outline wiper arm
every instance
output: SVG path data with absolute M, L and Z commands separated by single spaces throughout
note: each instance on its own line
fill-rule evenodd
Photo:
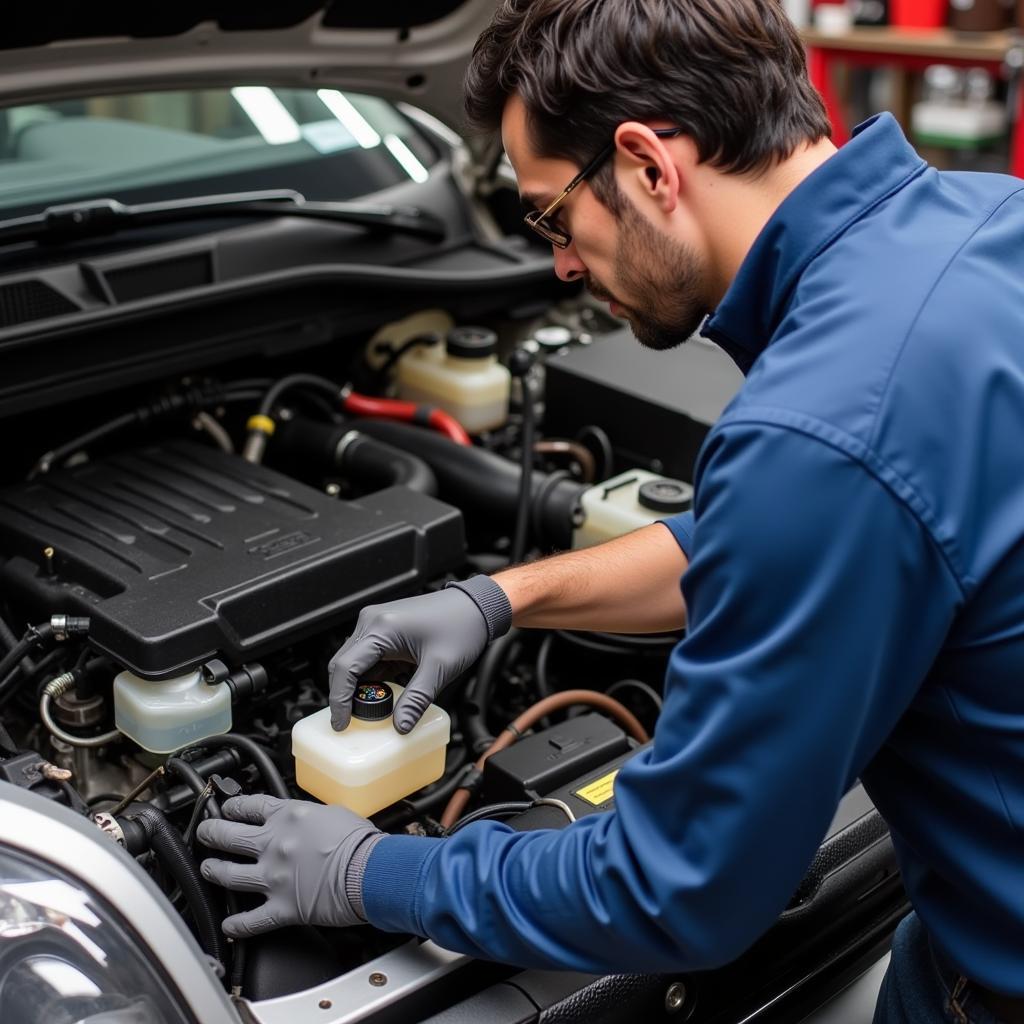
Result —
M 300 193 L 290 190 L 267 190 L 190 198 L 135 205 L 127 205 L 110 198 L 47 207 L 42 213 L 0 222 L 0 245 L 26 241 L 55 243 L 110 234 L 129 228 L 180 222 L 196 219 L 228 217 L 304 217 L 335 222 L 390 233 L 408 234 L 437 242 L 445 237 L 445 224 L 439 217 L 414 206 L 343 202 L 307 202 Z

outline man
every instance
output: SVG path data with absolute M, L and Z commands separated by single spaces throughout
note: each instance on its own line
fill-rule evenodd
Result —
M 888 1021 L 979 1013 L 1024 1020 L 1024 250 L 1024 182 L 1004 176 L 940 174 L 918 158 L 888 114 L 871 120 L 837 153 L 795 33 L 772 0 L 505 0 L 477 47 L 467 80 L 467 107 L 476 128 L 500 128 L 535 230 L 552 242 L 558 276 L 583 281 L 655 349 L 681 343 L 709 312 L 704 329 L 748 374 L 745 386 L 708 437 L 697 465 L 695 511 L 600 547 L 474 579 L 437 593 L 364 610 L 354 634 L 330 665 L 335 727 L 344 728 L 355 683 L 380 659 L 401 658 L 420 666 L 395 716 L 399 730 L 411 728 L 428 702 L 510 624 L 642 632 L 689 626 L 669 662 L 663 711 L 651 749 L 634 758 L 616 778 L 616 809 L 559 831 L 516 834 L 497 822 L 481 822 L 446 840 L 382 835 L 345 810 L 252 798 L 224 810 L 252 825 L 204 822 L 200 835 L 210 846 L 258 857 L 256 865 L 206 861 L 207 878 L 268 894 L 267 904 L 225 925 L 235 935 L 299 920 L 343 924 L 365 919 L 380 928 L 425 934 L 447 947 L 520 964 L 598 971 L 660 971 L 711 967 L 737 957 L 783 910 L 844 792 L 859 776 L 889 823 L 915 913 L 900 928 L 877 1016 Z

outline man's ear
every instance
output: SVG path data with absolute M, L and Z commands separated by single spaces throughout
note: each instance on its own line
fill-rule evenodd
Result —
M 625 168 L 628 182 L 632 183 L 642 197 L 654 201 L 663 214 L 671 214 L 675 209 L 686 180 L 686 162 L 692 158 L 689 149 L 693 148 L 692 142 L 684 136 L 667 139 L 659 138 L 649 126 L 637 122 L 625 122 L 620 124 L 615 133 L 617 169 Z

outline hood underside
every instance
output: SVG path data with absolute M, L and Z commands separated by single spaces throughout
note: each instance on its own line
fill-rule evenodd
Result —
M 476 39 L 491 19 L 497 0 L 381 0 L 371 5 L 357 5 L 348 0 L 293 0 L 289 4 L 257 5 L 177 4 L 158 11 L 148 6 L 109 11 L 104 5 L 58 4 L 8 18 L 0 37 L 0 106 L 147 89 L 175 89 L 219 84 L 312 87 L 333 86 L 414 104 L 457 130 L 462 122 L 461 79 Z

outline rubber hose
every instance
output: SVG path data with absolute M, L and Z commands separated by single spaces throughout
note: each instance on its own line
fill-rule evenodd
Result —
M 238 769 L 241 765 L 241 759 L 234 750 L 228 749 L 191 762 L 191 767 L 204 779 L 213 774 L 228 774 Z M 181 810 L 193 801 L 194 793 L 190 786 L 182 785 L 174 787 L 156 795 L 148 802 L 166 814 Z
M 497 675 L 504 663 L 513 644 L 518 641 L 521 631 L 513 626 L 504 636 L 498 638 L 489 645 L 480 661 L 475 680 L 472 687 L 462 703 L 462 712 L 460 719 L 466 742 L 474 757 L 478 756 L 490 746 L 494 738 L 487 728 L 486 719 L 487 711 Z
M 510 557 L 510 562 L 514 565 L 523 561 L 527 550 L 527 539 L 530 533 L 534 469 L 533 465 L 535 424 L 534 400 L 530 385 L 528 372 L 523 372 L 519 377 L 522 389 L 522 416 L 520 477 L 517 490 L 516 521 Z
M 152 851 L 180 888 L 195 922 L 201 945 L 205 951 L 216 958 L 222 965 L 226 965 L 226 941 L 221 932 L 212 897 L 212 891 L 202 877 L 195 860 L 187 848 L 181 836 L 160 811 L 148 804 L 136 804 L 124 817 L 141 825 Z M 130 850 L 133 854 L 142 851 Z
M 435 433 L 397 422 L 361 419 L 350 422 L 351 428 L 421 457 L 437 476 L 440 497 L 460 507 L 467 508 L 488 518 L 504 529 L 515 529 L 521 471 L 517 464 L 483 448 L 460 446 Z M 533 472 L 531 495 L 534 506 L 534 518 L 544 536 L 536 540 L 566 549 L 571 543 L 574 520 L 586 485 L 563 478 L 548 486 L 550 477 L 542 472 Z
M 335 469 L 343 476 L 381 488 L 396 485 L 403 485 L 420 493 L 435 495 L 437 491 L 436 477 L 425 461 L 417 456 L 346 426 L 322 423 L 298 416 L 280 425 L 274 436 L 272 452 L 292 464 L 307 465 L 320 471 L 326 466 Z
M 18 640 L 17 636 L 10 628 L 4 619 L 0 617 L 0 642 L 6 650 L 10 650 L 17 644 Z M 20 662 L 20 668 L 27 678 L 35 671 L 35 664 L 29 657 L 23 657 Z
M 421 459 L 384 442 L 353 431 L 348 431 L 348 438 L 344 443 L 337 465 L 343 475 L 385 486 L 403 485 L 415 491 L 429 495 L 437 495 L 437 480 L 429 466 Z
M 206 738 L 193 746 L 203 748 L 222 749 L 226 747 L 247 755 L 260 774 L 267 789 L 272 795 L 281 799 L 290 799 L 291 795 L 278 768 L 267 752 L 258 744 L 247 737 L 232 733 L 228 733 Z
M 208 783 L 190 764 L 179 757 L 169 757 L 165 764 L 166 770 L 170 773 L 176 775 L 190 788 L 197 798 L 202 798 L 207 792 Z M 208 798 L 205 802 L 204 809 L 210 818 L 223 818 L 219 807 L 214 799 Z
M 0 662 L 0 678 L 3 682 L 0 686 L 0 701 L 3 701 L 14 688 L 14 684 L 20 676 L 20 672 L 12 672 L 20 663 L 25 654 L 38 644 L 45 643 L 52 639 L 54 631 L 49 622 L 38 626 L 32 627 L 25 634 L 7 653 Z

